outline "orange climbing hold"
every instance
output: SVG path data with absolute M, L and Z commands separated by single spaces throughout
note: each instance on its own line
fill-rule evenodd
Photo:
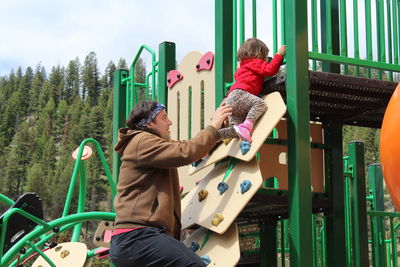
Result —
M 91 156 L 93 152 L 91 147 L 89 146 L 84 146 L 83 152 L 82 153 L 81 160 L 85 160 L 91 157 Z M 78 154 L 79 150 L 79 146 L 78 148 L 76 148 L 72 154 L 72 156 L 76 161 Z
M 386 109 L 381 129 L 380 144 L 380 151 L 382 167 L 384 178 L 393 202 L 399 212 L 400 210 L 400 140 L 400 84 L 399 84 L 392 96 Z

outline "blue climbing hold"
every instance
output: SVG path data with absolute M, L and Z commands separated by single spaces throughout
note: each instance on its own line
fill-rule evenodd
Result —
M 194 241 L 193 241 L 190 246 L 189 249 L 190 249 L 195 252 L 196 251 L 200 248 L 200 246 L 198 242 Z
M 197 167 L 202 161 L 202 159 L 200 159 L 196 161 L 191 163 L 191 164 L 193 167 Z
M 228 184 L 224 182 L 220 182 L 217 187 L 217 188 L 221 195 L 226 191 L 228 190 L 229 186 Z
M 242 155 L 244 155 L 249 151 L 251 147 L 251 143 L 247 141 L 241 141 L 240 146 L 240 150 L 241 148 Z
M 240 189 L 242 194 L 246 193 L 250 188 L 251 188 L 252 184 L 250 180 L 244 180 L 240 185 Z
M 211 262 L 211 260 L 209 256 L 205 255 L 202 255 L 204 256 L 201 256 L 202 261 L 207 265 L 209 265 Z

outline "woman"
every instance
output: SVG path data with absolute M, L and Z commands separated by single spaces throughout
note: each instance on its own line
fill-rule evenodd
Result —
M 181 228 L 181 213 L 179 183 L 177 168 L 198 160 L 205 156 L 220 138 L 218 131 L 226 118 L 231 115 L 232 109 L 228 106 L 222 106 L 217 109 L 209 125 L 192 139 L 187 141 L 171 141 L 169 128 L 172 123 L 169 119 L 163 105 L 154 101 L 145 101 L 136 105 L 132 111 L 127 121 L 128 128 L 119 129 L 119 140 L 115 148 L 118 153 L 122 154 L 119 180 L 114 205 L 116 213 L 115 228 L 111 242 L 110 251 L 110 258 L 117 267 L 122 266 L 205 266 L 200 257 L 179 241 Z

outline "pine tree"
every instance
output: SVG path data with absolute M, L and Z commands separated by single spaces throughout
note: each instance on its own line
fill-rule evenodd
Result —
M 50 97 L 52 97 L 56 106 L 58 105 L 59 100 L 61 100 L 64 93 L 64 85 L 65 71 L 63 67 L 57 66 L 58 67 L 53 67 L 51 72 L 49 76 L 50 93 Z
M 11 143 L 9 152 L 6 158 L 7 158 L 6 164 L 4 172 L 4 184 L 3 192 L 9 197 L 13 199 L 19 196 L 23 192 L 23 188 L 26 181 L 27 170 L 29 166 L 31 159 L 31 154 L 33 150 L 31 136 L 28 125 L 25 121 L 19 126 L 18 130 Z
M 80 62 L 78 57 L 74 60 L 70 61 L 66 70 L 66 86 L 63 98 L 64 99 L 66 100 L 68 104 L 72 104 L 73 101 L 79 94 L 81 82 L 80 75 Z
M 41 93 L 43 85 L 46 79 L 46 75 L 44 67 L 43 68 L 40 64 L 36 66 L 36 68 L 35 73 L 33 77 L 31 89 L 30 98 L 30 110 L 35 114 L 36 111 L 40 110 L 39 97 Z
M 127 63 L 126 63 L 125 59 L 121 58 L 120 57 L 117 68 L 120 69 L 128 69 Z
M 100 86 L 96 55 L 94 52 L 91 52 L 86 56 L 82 70 L 82 80 L 83 84 L 82 91 L 82 98 L 85 99 L 87 98 L 88 103 L 93 106 L 97 105 L 101 90 Z
M 21 91 L 21 97 L 20 104 L 21 102 L 20 112 L 21 112 L 20 116 L 24 118 L 25 117 L 30 113 L 30 105 L 29 103 L 31 90 L 33 77 L 33 72 L 32 68 L 28 67 L 26 70 L 25 75 L 23 76 L 19 85 L 19 89 L 17 90 Z

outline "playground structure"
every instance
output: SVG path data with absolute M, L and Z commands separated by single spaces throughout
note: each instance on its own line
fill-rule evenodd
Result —
M 219 226 L 210 225 L 209 213 L 200 228 L 184 242 L 189 246 L 193 240 L 208 241 L 201 253 L 205 253 L 220 266 L 234 265 L 240 256 L 240 266 L 311 266 L 398 266 L 397 245 L 400 214 L 384 212 L 382 172 L 379 164 L 368 166 L 368 181 L 370 194 L 366 195 L 363 144 L 357 141 L 349 143 L 348 156 L 343 157 L 342 144 L 342 125 L 352 125 L 381 128 L 384 111 L 399 81 L 399 1 L 376 1 L 374 6 L 369 0 L 364 1 L 365 51 L 366 59 L 360 59 L 359 30 L 358 23 L 362 16 L 356 0 L 352 1 L 353 15 L 346 14 L 349 1 L 340 0 L 320 1 L 272 1 L 271 13 L 273 32 L 273 52 L 277 51 L 278 43 L 288 45 L 285 73 L 266 81 L 264 93 L 267 97 L 278 93 L 285 101 L 287 109 L 285 119 L 276 121 L 271 134 L 263 131 L 264 127 L 255 130 L 255 135 L 261 134 L 260 150 L 248 154 L 248 162 L 233 164 L 231 159 L 223 161 L 229 153 L 217 151 L 231 145 L 238 152 L 238 141 L 233 140 L 227 145 L 223 144 L 209 156 L 219 158 L 206 166 L 180 168 L 180 176 L 185 192 L 189 192 L 183 200 L 183 204 L 191 198 L 197 201 L 197 190 L 207 188 L 210 198 L 216 199 L 218 195 L 211 195 L 211 189 L 216 187 L 214 179 L 225 179 L 226 169 L 232 166 L 231 173 L 227 180 L 231 188 L 238 185 L 241 171 L 249 165 L 259 173 L 261 182 L 252 181 L 251 191 L 232 194 L 220 212 L 235 206 L 235 199 L 241 204 L 248 203 L 234 212 L 229 211 L 230 219 L 226 216 Z M 115 71 L 114 110 L 114 132 L 123 125 L 130 110 L 139 99 L 139 87 L 145 88 L 147 99 L 155 99 L 167 105 L 171 120 L 175 123 L 171 134 L 178 139 L 189 139 L 206 124 L 215 108 L 219 105 L 232 80 L 236 65 L 236 49 L 245 39 L 245 0 L 231 1 L 215 1 L 215 48 L 212 66 L 208 70 L 199 52 L 189 53 L 179 66 L 180 79 L 169 81 L 168 73 L 176 75 L 175 43 L 160 43 L 158 61 L 154 51 L 145 45 L 140 48 L 129 70 Z M 63 250 L 61 243 L 42 253 L 42 246 L 55 235 L 73 227 L 71 242 L 78 242 L 83 220 L 113 221 L 115 214 L 111 212 L 85 212 L 85 163 L 81 160 L 86 142 L 93 143 L 101 159 L 114 196 L 119 168 L 119 157 L 114 153 L 111 175 L 98 142 L 86 139 L 80 146 L 62 218 L 48 222 L 13 205 L 17 203 L 3 196 L 1 201 L 13 207 L 2 215 L 0 247 L 1 266 L 17 266 L 16 257 L 22 248 L 30 247 L 20 257 L 21 262 L 35 252 L 41 256 L 35 264 L 44 264 L 43 259 L 51 266 L 63 266 L 53 260 L 52 252 L 57 258 Z M 382 128 L 382 135 L 387 132 L 391 136 L 382 147 L 391 148 L 382 159 L 385 180 L 392 179 L 392 194 L 399 193 L 395 176 L 397 164 L 390 161 L 399 151 L 395 137 L 398 127 L 392 132 Z M 7 245 L 6 234 L 14 213 L 36 222 L 15 243 Z M 153 66 L 145 83 L 136 83 L 134 75 L 135 64 L 145 49 L 151 53 Z M 398 125 L 398 93 L 393 96 L 384 127 Z M 83 248 L 76 252 L 70 251 L 71 255 L 77 255 L 76 265 L 88 264 L 100 249 L 87 250 Z M 69 209 L 78 173 L 80 181 L 78 209 L 71 215 Z M 252 0 L 251 36 L 257 36 L 257 2 Z M 213 252 L 213 248 L 227 243 L 232 250 Z M 353 19 L 352 36 L 347 28 L 348 16 Z M 238 248 L 238 231 L 241 239 L 241 255 L 237 254 Z M 104 241 L 98 247 L 108 246 L 104 232 Z M 212 235 L 206 228 L 213 230 L 224 227 Z M 233 260 L 229 263 L 219 261 L 228 257 Z M 372 35 L 372 26 L 376 26 L 376 36 Z M 196 205 L 200 210 L 205 201 Z M 205 62 L 211 60 L 207 52 Z M 348 75 L 354 69 L 354 75 Z

